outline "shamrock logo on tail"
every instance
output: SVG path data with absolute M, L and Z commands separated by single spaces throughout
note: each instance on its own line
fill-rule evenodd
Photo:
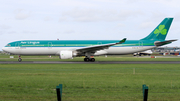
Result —
M 159 28 L 154 31 L 154 34 L 158 34 L 155 36 L 158 36 L 161 32 L 162 35 L 166 35 L 167 33 L 167 29 L 165 29 L 165 25 L 160 25 Z

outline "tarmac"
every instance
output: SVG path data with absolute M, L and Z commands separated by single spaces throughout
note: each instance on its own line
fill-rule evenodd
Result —
M 180 64 L 180 61 L 101 61 L 91 62 L 87 62 L 81 61 L 83 62 L 75 61 L 71 62 L 67 61 L 24 61 L 20 62 L 16 61 L 0 61 L 0 64 Z

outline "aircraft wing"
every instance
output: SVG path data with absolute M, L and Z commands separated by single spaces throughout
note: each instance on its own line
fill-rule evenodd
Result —
M 78 49 L 75 50 L 79 52 L 81 52 L 79 53 L 86 52 L 95 52 L 99 50 L 107 49 L 111 46 L 124 43 L 126 40 L 126 38 L 125 38 L 120 41 L 116 43 L 104 44 L 100 45 L 96 45 L 82 48 Z
M 172 41 L 177 41 L 177 39 L 173 40 L 169 40 L 160 42 L 158 41 L 154 43 L 156 46 L 160 46 L 168 44 L 174 42 Z

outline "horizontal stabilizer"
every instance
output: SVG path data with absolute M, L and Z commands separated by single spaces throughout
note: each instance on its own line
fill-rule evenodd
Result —
M 160 46 L 165 45 L 171 43 L 175 41 L 177 41 L 177 39 L 173 40 L 169 40 L 160 42 L 158 41 L 157 41 L 154 43 L 156 46 Z

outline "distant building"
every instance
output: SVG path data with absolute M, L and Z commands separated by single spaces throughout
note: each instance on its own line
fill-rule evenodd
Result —
M 180 47 L 160 47 L 152 49 L 153 52 L 180 52 Z

